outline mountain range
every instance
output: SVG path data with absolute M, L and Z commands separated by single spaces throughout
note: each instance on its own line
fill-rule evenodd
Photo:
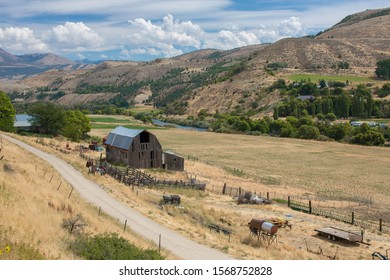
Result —
M 41 54 L 34 54 L 14 55 L 0 48 L 0 77 L 7 78 L 21 78 L 41 73 L 51 69 L 76 69 L 85 67 L 89 64 L 81 63 L 77 63 L 60 56 L 51 53 Z
M 14 96 L 18 101 L 31 102 L 39 100 L 51 100 L 62 104 L 109 103 L 113 104 L 136 103 L 148 103 L 167 108 L 169 113 L 196 114 L 203 109 L 211 113 L 244 110 L 255 110 L 266 113 L 272 105 L 280 99 L 279 95 L 270 94 L 264 89 L 279 79 L 286 79 L 294 73 L 304 73 L 367 77 L 374 77 L 377 61 L 390 57 L 390 8 L 371 10 L 348 16 L 332 27 L 316 35 L 299 38 L 286 38 L 271 44 L 254 45 L 226 51 L 210 49 L 196 51 L 168 59 L 158 59 L 148 62 L 108 61 L 83 67 L 53 54 L 16 56 L 0 50 L 0 72 L 15 74 L 23 68 L 33 71 L 44 70 L 47 66 L 50 70 L 21 80 L 16 83 L 24 88 L 23 93 Z M 44 93 L 37 88 L 47 88 Z M 26 87 L 30 91 L 26 95 Z M 64 94 L 58 95 L 58 90 Z

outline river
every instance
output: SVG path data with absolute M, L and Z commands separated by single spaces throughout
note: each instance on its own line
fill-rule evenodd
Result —
M 152 119 L 152 121 L 154 125 L 163 126 L 173 126 L 179 129 L 192 130 L 204 132 L 208 130 L 207 128 L 201 128 L 189 126 L 185 126 L 179 125 L 172 123 L 165 122 L 157 119 Z

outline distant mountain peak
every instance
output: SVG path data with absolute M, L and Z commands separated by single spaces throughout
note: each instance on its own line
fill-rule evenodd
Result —
M 55 54 L 49 53 L 45 53 L 41 54 L 39 53 L 18 55 L 14 55 L 0 48 L 0 77 L 6 77 L 10 78 L 15 77 L 23 77 L 37 74 L 41 73 L 50 69 L 58 69 L 69 68 L 69 66 L 76 69 L 80 64 Z

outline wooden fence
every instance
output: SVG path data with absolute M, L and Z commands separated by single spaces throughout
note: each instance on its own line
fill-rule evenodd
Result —
M 308 200 L 308 204 L 303 204 L 298 202 L 292 201 L 290 197 L 288 197 L 288 207 L 295 210 L 305 212 L 311 214 L 325 217 L 340 221 L 354 225 L 359 226 L 366 229 L 371 229 L 386 233 L 390 233 L 390 227 L 384 225 L 383 220 L 380 218 L 378 223 L 371 221 L 362 220 L 355 217 L 355 212 L 352 212 L 348 215 L 344 213 L 340 213 L 332 211 L 325 210 L 318 208 L 312 207 L 312 201 Z
M 128 167 L 125 172 L 116 167 L 106 162 L 99 159 L 94 159 L 88 156 L 81 153 L 80 156 L 88 161 L 90 161 L 95 165 L 99 167 L 99 172 L 105 173 L 114 178 L 120 182 L 128 186 L 165 186 L 183 188 L 189 188 L 198 190 L 205 191 L 206 185 L 205 183 L 197 183 L 196 180 L 191 179 L 189 182 L 181 181 L 158 180 L 147 174 L 137 169 L 132 168 Z

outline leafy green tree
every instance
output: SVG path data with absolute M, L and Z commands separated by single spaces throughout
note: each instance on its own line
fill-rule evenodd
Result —
M 335 114 L 333 113 L 329 113 L 324 117 L 328 120 L 331 121 L 335 121 L 337 118 Z
M 329 125 L 327 129 L 325 134 L 330 138 L 335 139 L 333 140 L 339 141 L 343 139 L 345 137 L 351 132 L 352 128 L 350 124 L 348 123 L 344 124 L 339 124 Z
M 28 114 L 33 117 L 32 122 L 32 126 L 34 127 L 41 133 L 52 135 L 58 135 L 61 131 L 64 125 L 65 117 L 64 112 L 62 108 L 50 102 L 40 103 L 35 104 L 28 110 Z
M 385 140 L 383 134 L 373 129 L 370 129 L 370 130 L 364 133 L 360 133 L 352 137 L 351 142 L 357 144 L 371 146 L 379 146 L 384 144 Z
M 15 110 L 11 102 L 9 97 L 3 92 L 0 92 L 0 130 L 8 132 L 14 132 L 15 130 L 14 126 Z
M 289 115 L 286 119 L 286 121 L 290 123 L 293 126 L 297 128 L 299 127 L 299 121 L 296 117 L 290 116 Z
M 66 137 L 74 141 L 78 142 L 87 135 L 91 128 L 89 120 L 81 111 L 75 110 L 69 110 L 64 112 L 64 125 L 62 129 L 61 130 L 61 134 Z
M 277 135 L 283 137 L 293 137 L 294 133 L 296 132 L 296 128 L 292 126 L 289 122 L 281 120 L 273 120 L 269 126 L 271 136 L 272 135 Z
M 263 133 L 261 134 L 265 134 L 269 132 L 269 127 L 267 123 L 264 119 L 260 119 L 262 120 L 255 120 L 253 123 L 251 130 L 253 131 L 257 131 Z
M 312 126 L 314 125 L 314 121 L 313 118 L 312 118 L 308 116 L 304 116 L 306 117 L 301 117 L 299 120 L 299 126 L 306 125 Z
M 375 72 L 378 78 L 387 79 L 385 80 L 390 80 L 390 59 L 386 59 L 377 62 L 377 67 Z
M 298 135 L 300 138 L 307 139 L 316 139 L 318 138 L 320 134 L 319 129 L 315 126 L 307 125 L 303 125 L 299 127 L 298 131 Z
M 279 118 L 279 108 L 280 107 L 276 106 L 275 105 L 274 110 L 273 116 L 274 120 L 280 119 Z

